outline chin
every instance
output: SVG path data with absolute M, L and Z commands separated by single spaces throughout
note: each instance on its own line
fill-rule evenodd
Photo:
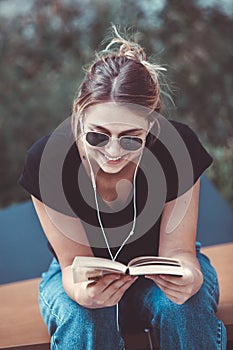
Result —
M 102 166 L 104 165 L 100 166 L 100 169 L 105 173 L 112 174 L 116 174 L 120 172 L 125 166 L 120 167 L 106 166 Z

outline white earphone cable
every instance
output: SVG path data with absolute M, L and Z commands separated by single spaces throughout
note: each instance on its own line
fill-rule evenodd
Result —
M 136 198 L 136 177 L 138 168 L 142 157 L 143 152 L 143 148 L 142 150 L 139 157 L 135 170 L 133 180 L 133 212 L 134 210 L 133 219 L 133 223 L 130 232 L 119 248 L 114 256 L 113 255 L 110 248 L 107 237 L 105 233 L 100 213 L 99 205 L 97 195 L 97 189 L 94 172 L 89 158 L 85 142 L 84 143 L 84 147 L 88 164 L 90 169 L 90 173 L 92 185 L 94 192 L 95 201 L 98 221 L 105 241 L 109 254 L 113 262 L 114 261 L 115 261 L 120 252 L 123 248 L 129 239 L 134 233 L 135 228 L 136 224 L 137 213 Z M 116 307 L 116 316 L 117 328 L 118 332 L 120 330 L 119 323 L 119 306 L 117 302 Z M 82 124 L 82 119 L 81 117 L 80 121 L 82 133 L 84 133 L 83 122 Z
M 88 154 L 87 150 L 85 145 L 84 147 L 88 163 L 90 168 L 90 172 L 92 184 L 94 192 L 98 220 L 104 239 L 111 258 L 114 262 L 115 261 L 120 252 L 126 243 L 129 239 L 134 233 L 135 228 L 136 224 L 137 211 L 136 204 L 136 176 L 139 165 L 142 155 L 143 152 L 141 152 L 137 165 L 135 169 L 133 181 L 133 205 L 134 211 L 133 224 L 129 234 L 123 242 L 114 257 L 113 255 L 110 248 L 104 229 L 102 221 L 100 214 L 99 204 L 98 202 L 96 184 L 95 178 L 93 170 Z

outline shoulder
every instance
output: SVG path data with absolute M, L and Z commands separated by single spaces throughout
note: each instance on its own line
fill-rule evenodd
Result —
M 33 143 L 27 151 L 26 155 L 30 157 L 31 158 L 41 158 L 41 156 L 43 152 L 47 142 L 48 142 L 50 135 L 45 135 Z
M 189 126 L 183 123 L 171 120 L 170 122 L 172 126 L 176 129 L 189 153 L 189 155 L 192 161 L 194 166 L 196 166 L 197 165 L 194 163 L 203 164 L 207 167 L 206 168 L 212 163 L 213 159 L 206 149 L 206 148 L 196 132 Z
M 188 132 L 193 132 L 191 133 L 195 132 L 186 124 L 182 122 L 177 121 L 170 119 L 168 121 L 180 134 L 184 134 Z
M 18 182 L 24 189 L 38 199 L 46 198 L 43 203 L 55 208 L 55 204 L 58 199 L 54 194 L 62 190 L 63 183 L 63 179 L 68 180 L 67 182 L 70 183 L 70 178 L 75 179 L 73 174 L 78 169 L 81 161 L 79 155 L 75 140 L 67 123 L 67 128 L 63 127 L 63 129 L 57 129 L 50 134 L 44 136 L 37 140 L 28 150 L 25 157 L 23 169 Z
M 188 140 L 191 137 L 193 139 L 199 140 L 197 133 L 188 125 L 184 123 L 173 120 L 168 120 L 168 121 L 173 128 L 177 131 L 184 141 Z
M 161 176 L 164 176 L 166 180 L 167 192 L 167 202 L 182 194 L 192 187 L 204 171 L 209 167 L 213 160 L 211 156 L 205 148 L 195 132 L 187 124 L 172 120 L 167 120 L 164 118 L 159 119 L 160 129 L 160 133 L 157 139 L 151 149 L 153 155 L 161 166 Z
M 200 139 L 197 134 L 191 127 L 184 123 L 178 121 L 172 120 L 168 120 L 164 118 L 159 119 L 160 129 L 160 133 L 158 139 L 154 144 L 152 148 L 152 152 L 158 154 L 165 149 L 172 157 L 182 158 L 182 154 L 184 157 L 186 153 L 190 156 L 192 160 L 198 156 L 204 157 L 208 163 L 212 163 L 212 157 L 209 155 Z
M 183 141 L 184 141 L 188 140 L 191 136 L 192 139 L 198 139 L 198 137 L 195 131 L 188 125 L 182 122 L 176 121 L 171 119 L 167 120 L 163 118 L 159 121 L 161 129 L 160 131 L 161 131 L 163 135 L 171 137 L 176 140 L 179 136 L 181 137 Z
M 71 130 L 70 125 L 66 125 L 56 129 L 52 132 L 42 137 L 35 142 L 28 150 L 26 154 L 26 159 L 32 162 L 37 163 L 45 163 L 50 169 L 52 164 L 53 165 L 66 161 L 78 161 L 79 155 L 75 140 Z

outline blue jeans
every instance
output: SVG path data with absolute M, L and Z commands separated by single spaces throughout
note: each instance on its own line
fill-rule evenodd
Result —
M 204 277 L 204 282 L 200 290 L 192 297 L 182 305 L 178 305 L 169 300 L 153 281 L 141 277 L 127 290 L 119 304 L 120 328 L 125 332 L 146 328 L 150 328 L 156 346 L 163 350 L 226 350 L 226 330 L 222 322 L 215 316 L 219 295 L 218 283 L 216 273 L 206 256 L 200 253 L 200 247 L 197 243 L 197 254 Z M 116 306 L 97 309 L 88 309 L 76 303 L 68 297 L 63 288 L 62 283 L 60 266 L 54 258 L 48 270 L 42 277 L 40 288 L 40 306 L 42 315 L 51 336 L 51 350 L 124 350 L 123 338 L 117 329 L 116 312 Z

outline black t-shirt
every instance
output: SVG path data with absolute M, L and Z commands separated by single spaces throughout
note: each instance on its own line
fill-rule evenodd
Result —
M 158 251 L 160 223 L 164 204 L 180 196 L 193 186 L 205 169 L 212 163 L 212 159 L 200 142 L 196 135 L 189 127 L 182 123 L 161 119 L 159 136 L 151 146 L 145 148 L 138 170 L 136 180 L 136 197 L 137 219 L 134 235 L 128 241 L 116 259 L 126 264 L 134 257 L 145 255 L 157 255 Z M 23 171 L 20 177 L 19 182 L 28 192 L 53 209 L 69 216 L 78 217 L 82 223 L 95 256 L 110 258 L 97 216 L 96 205 L 92 184 L 84 169 L 70 126 L 70 122 L 65 123 L 49 135 L 43 137 L 33 144 L 27 152 Z M 131 230 L 133 221 L 134 206 L 133 190 L 124 208 L 117 211 L 112 209 L 102 200 L 101 196 L 97 195 L 102 223 L 113 254 L 115 254 Z

